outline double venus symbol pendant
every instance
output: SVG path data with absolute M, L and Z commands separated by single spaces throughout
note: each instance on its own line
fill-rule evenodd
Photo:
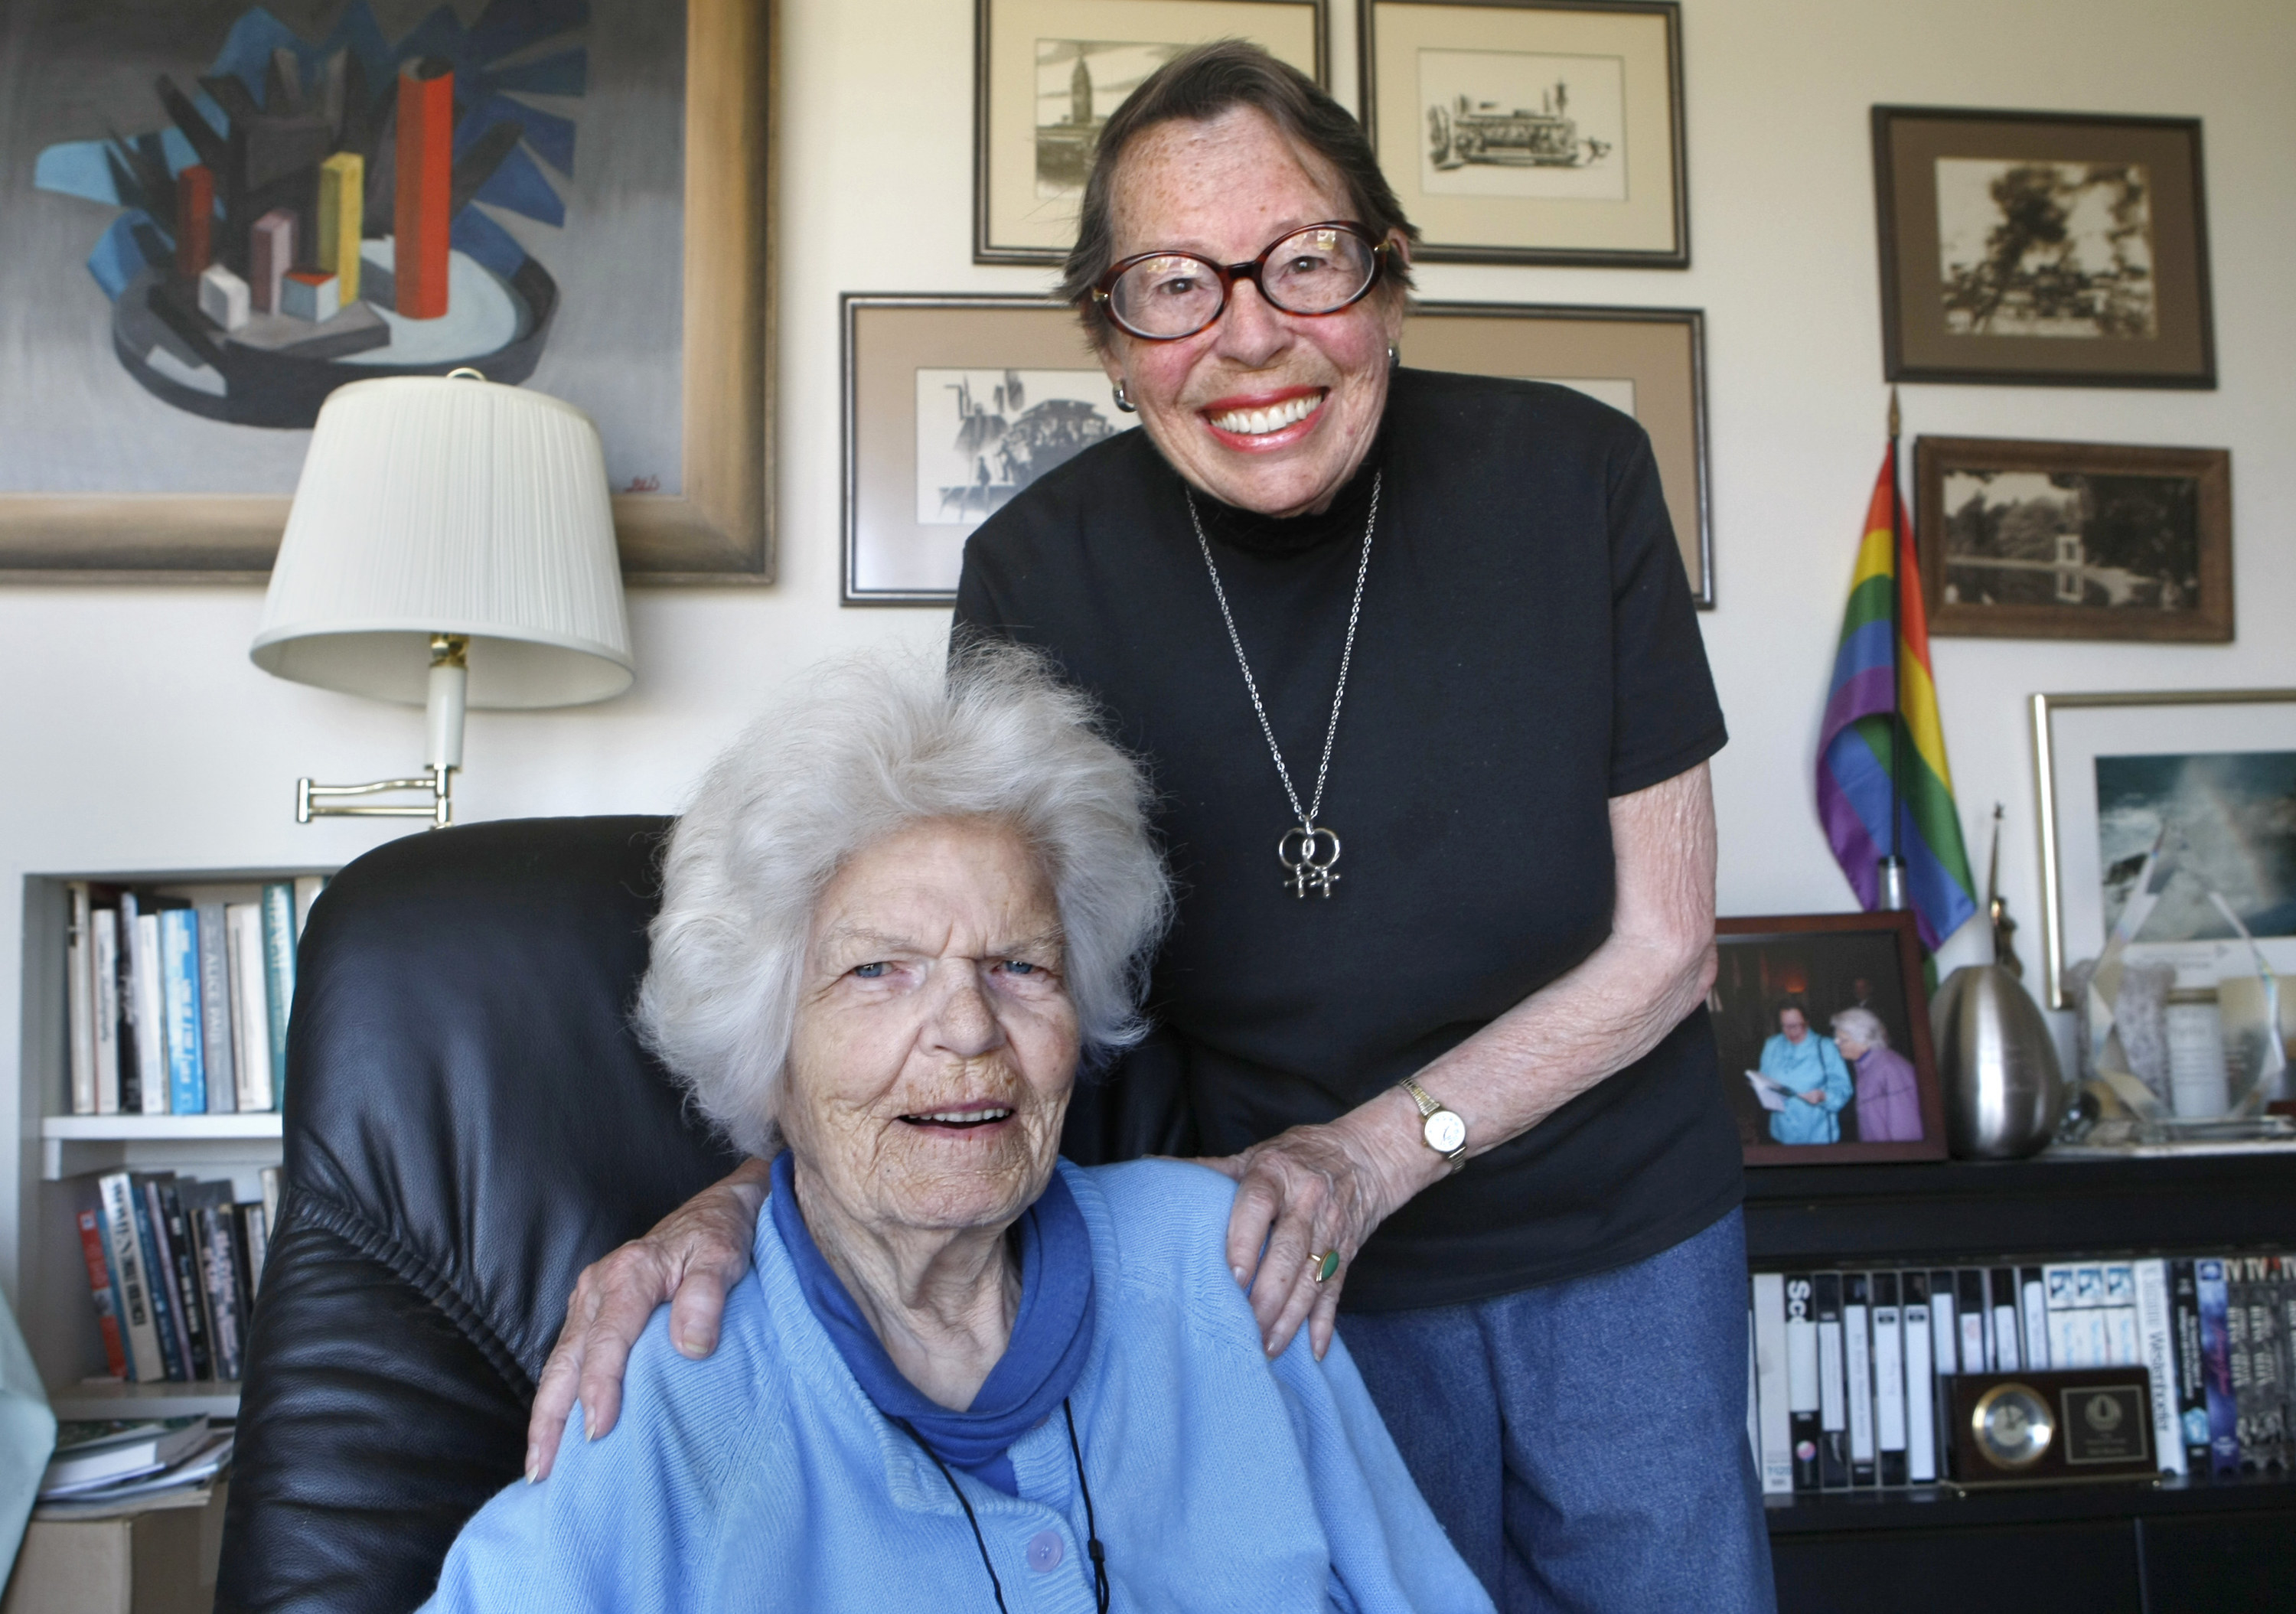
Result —
M 1304 823 L 1288 828 L 1279 840 L 1278 856 L 1287 873 L 1284 887 L 1302 900 L 1311 890 L 1328 900 L 1340 876 L 1333 871 L 1341 851 L 1341 840 L 1327 827 Z

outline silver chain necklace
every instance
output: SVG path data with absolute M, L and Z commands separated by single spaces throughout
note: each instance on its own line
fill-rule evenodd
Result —
M 1191 520 L 1251 703 L 1298 824 L 1285 829 L 1276 848 L 1279 860 L 1287 872 L 1284 887 L 1302 900 L 1311 889 L 1327 900 L 1340 876 L 1333 871 L 1341 851 L 1340 838 L 1330 829 L 1317 823 L 1346 687 L 1378 511 L 1382 471 L 1375 473 L 1336 689 L 1312 798 L 1303 807 L 1267 717 L 1190 490 L 1184 490 Z

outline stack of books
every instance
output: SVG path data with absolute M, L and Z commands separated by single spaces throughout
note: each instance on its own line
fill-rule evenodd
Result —
M 2292 1339 L 2296 1339 L 2296 1256 L 2244 1255 L 2189 1258 L 2105 1258 L 2029 1263 L 2005 1258 L 1974 1266 L 1754 1273 L 1751 1284 L 1749 1435 L 1767 1495 L 1922 1485 L 1947 1479 L 1945 1418 L 1954 1374 L 2130 1366 L 2148 1370 L 2153 1403 L 2153 1444 L 2161 1471 L 2202 1483 L 2249 1474 L 2287 1474 L 2296 1463 Z
M 258 901 L 202 902 L 92 881 L 68 881 L 67 962 L 70 1112 L 84 1115 L 224 1113 L 276 1110 L 283 1091 L 287 1020 L 294 987 L 295 951 L 302 923 L 324 880 L 313 876 L 262 886 Z
M 237 1380 L 242 1375 L 246 1341 L 271 1231 L 277 1225 L 279 1168 L 262 1170 L 263 1200 L 238 1204 L 229 1182 L 201 1182 L 167 1173 L 117 1172 L 83 1180 L 78 1223 L 92 1297 L 111 1377 L 135 1381 Z
M 166 1420 L 63 1423 L 58 1426 L 56 1446 L 42 1479 L 36 1502 L 42 1519 L 95 1518 L 168 1503 L 172 1494 L 202 1493 L 224 1470 L 232 1454 L 234 1437 L 230 1430 L 212 1429 L 205 1416 Z

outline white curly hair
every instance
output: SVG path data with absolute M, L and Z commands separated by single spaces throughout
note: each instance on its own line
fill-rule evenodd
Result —
M 651 963 L 636 1001 L 640 1037 L 685 1086 L 701 1112 L 738 1147 L 762 1156 L 777 1147 L 776 1124 L 814 909 L 832 878 L 852 856 L 913 824 L 939 820 L 985 820 L 1009 825 L 1037 855 L 1053 887 L 1063 936 L 1065 974 L 1088 1061 L 1136 1043 L 1146 1028 L 1137 1011 L 1150 956 L 1171 914 L 1169 883 L 1147 826 L 1150 789 L 1142 766 L 1104 737 L 1090 699 L 1059 679 L 1043 656 L 1009 645 L 974 645 L 943 663 L 877 653 L 821 667 L 715 761 L 667 843 L 661 908 L 650 927 Z

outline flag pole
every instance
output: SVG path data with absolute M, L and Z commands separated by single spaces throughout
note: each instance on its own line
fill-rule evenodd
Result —
M 1907 867 L 1902 854 L 1906 756 L 1902 665 L 1902 597 L 1904 586 L 1902 512 L 1897 460 L 1901 427 L 1898 388 L 1891 386 L 1888 416 L 1890 486 L 1890 587 L 1891 742 L 1890 847 L 1877 864 L 1877 908 L 1899 912 L 1908 907 Z

